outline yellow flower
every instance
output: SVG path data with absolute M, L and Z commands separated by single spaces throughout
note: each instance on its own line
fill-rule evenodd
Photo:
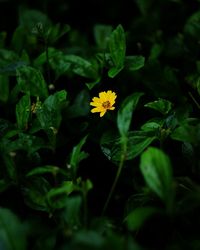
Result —
M 92 102 L 90 102 L 90 105 L 96 107 L 91 110 L 92 113 L 99 112 L 100 112 L 100 117 L 101 117 L 105 114 L 107 110 L 112 110 L 116 109 L 113 106 L 115 102 L 115 100 L 117 96 L 115 93 L 110 90 L 106 91 L 108 92 L 101 92 L 99 93 L 99 97 L 93 97 Z

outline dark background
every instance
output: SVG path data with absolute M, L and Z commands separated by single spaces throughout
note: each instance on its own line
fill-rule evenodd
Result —
M 127 52 L 134 53 L 136 52 L 136 44 L 142 42 L 143 44 L 143 53 L 148 53 L 148 44 L 147 37 L 158 31 L 163 31 L 163 36 L 167 39 L 183 31 L 184 25 L 188 17 L 198 10 L 200 3 L 196 0 L 157 0 L 147 1 L 146 14 L 142 15 L 141 10 L 138 4 L 139 0 L 120 0 L 116 1 L 112 0 L 88 0 L 84 1 L 76 0 L 47 0 L 41 1 L 37 0 L 33 1 L 20 0 L 16 1 L 12 0 L 0 0 L 0 31 L 6 31 L 8 39 L 8 41 L 13 32 L 19 24 L 19 12 L 20 8 L 35 9 L 40 11 L 47 15 L 53 23 L 69 24 L 72 29 L 76 29 L 86 35 L 90 42 L 94 39 L 93 34 L 93 29 L 95 24 L 106 24 L 115 27 L 121 23 L 125 30 L 129 32 L 129 34 L 135 34 L 129 37 L 127 36 Z M 140 1 L 145 3 L 145 0 Z

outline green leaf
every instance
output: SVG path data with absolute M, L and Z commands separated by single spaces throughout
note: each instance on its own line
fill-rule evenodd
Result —
M 99 73 L 99 65 L 98 65 L 96 60 L 92 59 L 91 61 L 85 59 L 79 56 L 75 55 L 67 55 L 60 51 L 53 48 L 49 48 L 49 61 L 52 68 L 55 72 L 57 78 L 63 74 L 68 73 L 68 74 L 73 73 L 78 75 L 92 80 L 92 82 L 87 84 L 90 87 L 99 81 L 100 78 Z M 46 59 L 46 55 L 47 54 L 43 53 L 35 60 L 34 64 L 37 65 L 41 65 L 45 63 Z
M 153 121 L 154 120 L 150 121 L 149 121 L 145 123 L 141 126 L 141 130 L 146 131 L 155 131 L 159 129 L 161 127 L 162 121 L 155 121 L 157 120 Z
M 83 77 L 89 78 L 90 79 L 94 79 L 94 80 L 99 78 L 98 68 L 97 65 L 96 61 L 93 61 L 91 62 L 79 56 L 75 55 L 65 55 L 64 54 L 63 59 L 65 62 L 66 63 L 70 63 L 70 67 L 73 73 L 74 73 Z
M 27 239 L 28 227 L 20 221 L 16 215 L 9 210 L 5 208 L 0 208 L 0 245 L 1 249 L 10 250 L 26 250 L 27 244 Z
M 144 67 L 145 62 L 145 58 L 142 56 L 126 56 L 125 60 L 125 64 L 127 68 L 131 71 L 135 71 L 140 69 L 140 68 Z
M 143 106 L 154 109 L 158 111 L 164 115 L 168 114 L 171 111 L 172 107 L 172 103 L 170 101 L 160 98 L 158 100 L 151 102 L 148 103 Z
M 5 49 L 0 49 L 0 67 L 5 67 L 6 65 L 10 65 L 9 64 L 19 60 L 19 57 L 14 51 Z
M 200 125 L 191 125 L 186 123 L 179 126 L 173 130 L 170 136 L 172 139 L 184 142 L 192 143 L 193 144 L 198 145 L 198 144 L 200 141 Z
M 36 175 L 41 175 L 50 173 L 51 174 L 54 176 L 55 176 L 59 173 L 65 176 L 68 176 L 66 172 L 62 169 L 56 166 L 50 165 L 47 165 L 43 166 L 35 168 L 28 172 L 28 174 L 26 176 L 28 177 Z
M 26 66 L 28 64 L 24 61 L 18 61 L 10 63 L 3 67 L 0 67 L 0 72 L 1 74 L 12 75 L 16 75 L 16 70 L 21 68 L 22 67 Z
M 90 230 L 84 231 L 79 230 L 79 233 L 78 231 L 73 239 L 72 246 L 73 249 L 103 249 L 104 244 L 103 246 L 105 240 L 104 240 L 103 236 L 99 233 L 95 231 Z
M 26 95 L 24 95 L 17 104 L 16 107 L 16 113 L 17 125 L 20 130 L 26 130 L 28 128 L 29 114 L 30 116 L 31 104 L 30 95 L 28 94 Z
M 81 151 L 84 144 L 85 144 L 87 137 L 86 135 L 84 138 L 82 138 L 80 142 L 75 146 L 74 146 L 70 157 L 70 161 L 69 165 L 73 172 L 74 177 L 75 177 L 78 169 L 79 163 L 84 159 L 88 157 L 88 154 L 86 152 L 82 151 Z
M 1 137 L 3 136 L 11 130 L 12 130 L 14 126 L 13 125 L 10 121 L 0 118 L 0 137 Z
M 67 92 L 64 90 L 60 90 L 62 91 L 57 92 L 52 95 L 51 95 L 44 101 L 43 105 L 36 110 L 36 115 L 40 123 L 42 130 L 43 128 L 49 137 L 49 139 L 51 139 L 55 137 L 58 131 L 62 118 L 61 111 L 63 103 L 66 101 Z
M 49 204 L 52 208 L 64 208 L 66 203 L 66 200 L 69 194 L 70 194 L 74 191 L 77 190 L 77 186 L 75 185 L 74 185 L 72 181 L 64 181 L 60 187 L 53 188 L 49 191 L 47 195 L 47 199 Z
M 6 152 L 7 148 L 3 150 L 2 151 L 2 159 L 4 167 L 5 173 L 6 171 L 6 177 L 7 175 L 9 179 L 15 182 L 16 182 L 17 179 L 16 166 L 12 157 Z
M 149 12 L 150 7 L 152 3 L 152 1 L 144 0 L 136 0 L 136 3 L 141 13 L 144 15 L 148 14 Z
M 79 228 L 81 224 L 80 220 L 82 200 L 81 196 L 75 195 L 77 196 L 67 197 L 65 204 L 64 209 L 61 215 L 61 217 L 70 228 L 74 228 L 75 229 Z
M 13 75 L 17 74 L 16 73 L 16 69 L 22 67 L 27 64 L 26 62 L 19 58 L 19 56 L 13 51 L 4 49 L 0 49 L 0 74 Z
M 31 178 L 27 178 L 25 181 L 26 186 L 25 184 L 22 188 L 22 191 L 26 205 L 35 210 L 49 212 L 49 205 L 48 207 L 46 196 L 49 191 L 51 187 L 48 181 L 42 177 L 40 176 L 36 176 L 38 177 L 31 176 Z
M 68 107 L 67 112 L 67 117 L 70 118 L 75 118 L 84 116 L 88 115 L 90 108 L 89 101 L 90 103 L 90 96 L 88 90 L 84 89 L 83 90 L 79 92 L 75 98 L 75 99 L 71 106 Z
M 51 26 L 47 32 L 48 34 L 47 33 L 48 39 L 48 44 L 53 44 L 60 38 L 64 35 L 70 30 L 70 26 L 66 24 L 65 24 L 61 26 L 60 22 L 55 25 Z
M 18 85 L 20 89 L 23 93 L 29 94 L 32 96 L 40 97 L 42 98 L 46 98 L 48 95 L 48 90 L 47 85 L 40 71 L 34 68 L 27 66 L 25 68 L 25 66 L 18 69 L 17 70 L 17 79 Z
M 108 25 L 107 25 L 98 24 L 94 26 L 94 35 L 97 46 L 101 49 L 104 50 L 107 48 L 108 40 L 109 42 L 109 37 L 112 31 L 112 26 Z
M 2 102 L 6 103 L 8 99 L 9 95 L 9 80 L 8 76 L 4 75 L 0 75 L 0 102 Z
M 28 30 L 28 32 L 34 32 L 36 25 L 40 25 L 41 29 L 45 29 L 46 30 L 51 24 L 50 20 L 49 19 L 45 14 L 38 10 L 30 9 L 31 10 L 27 9 L 21 7 L 19 10 L 19 20 L 20 24 Z
M 52 67 L 52 62 L 54 59 L 55 57 L 55 68 L 59 62 L 57 58 L 59 58 L 64 54 L 60 51 L 54 48 L 50 47 L 48 47 L 48 55 L 50 64 Z M 46 54 L 46 50 L 45 52 L 43 52 L 37 57 L 35 59 L 33 63 L 34 67 L 38 68 L 40 67 L 47 62 Z M 52 68 L 55 70 L 53 66 Z
M 111 68 L 108 72 L 108 76 L 111 78 L 113 78 L 124 68 L 122 67 L 118 68 Z
M 12 47 L 16 52 L 21 53 L 22 49 L 24 49 L 25 42 L 27 39 L 27 30 L 22 26 L 18 26 L 14 31 L 12 36 L 11 43 Z
M 85 84 L 89 90 L 90 90 L 98 84 L 101 80 L 101 76 L 99 76 L 99 77 L 94 80 L 95 81 L 85 82 Z
M 65 55 L 63 52 L 52 47 L 48 47 L 48 56 L 50 65 L 54 72 L 55 72 L 56 78 L 58 78 L 65 73 L 70 69 L 71 63 L 69 62 L 65 59 Z M 46 51 L 42 53 L 34 60 L 34 66 L 38 68 L 39 67 L 40 67 L 47 62 L 47 60 L 46 55 L 47 57 Z
M 198 39 L 199 38 L 200 26 L 200 11 L 196 11 L 198 12 L 195 12 L 190 16 L 186 22 L 185 26 L 184 27 L 184 31 L 186 34 Z
M 163 44 L 160 44 L 156 43 L 152 45 L 152 46 L 148 60 L 157 60 L 160 55 L 163 51 L 163 46 L 164 48 Z
M 159 196 L 161 200 L 163 200 L 166 206 L 167 210 L 171 211 L 174 197 L 173 182 L 172 169 L 171 165 L 170 160 L 166 154 L 161 150 L 154 147 L 150 147 L 144 152 L 143 152 L 141 156 L 140 169 L 142 173 L 146 183 L 150 189 L 154 192 Z
M 1 193 L 8 189 L 13 183 L 11 183 L 11 182 L 7 180 L 1 179 L 0 182 L 0 193 Z
M 124 220 L 126 222 L 127 228 L 131 231 L 139 230 L 143 225 L 147 219 L 148 219 L 153 215 L 159 212 L 159 209 L 154 207 L 138 207 L 129 213 Z
M 30 27 L 30 30 L 28 27 L 21 25 L 17 27 L 13 33 L 11 41 L 11 46 L 20 56 L 22 52 L 23 53 L 24 50 L 31 53 L 34 49 L 36 49 L 38 45 L 38 41 L 37 37 L 33 33 L 34 27 Z M 30 61 L 25 60 L 26 63 L 27 61 L 28 65 Z M 21 57 L 22 61 L 24 60 Z
M 126 160 L 130 160 L 133 159 L 143 152 L 156 138 L 157 137 L 153 134 L 148 132 L 140 131 L 132 131 L 127 134 L 127 143 L 126 148 L 127 146 L 126 155 Z M 109 137 L 106 133 L 102 136 L 101 141 L 101 149 L 108 159 L 116 163 L 120 161 L 122 152 L 121 139 L 120 137 Z
M 119 132 L 122 137 L 126 136 L 130 127 L 132 116 L 132 114 L 136 107 L 140 98 L 143 94 L 144 93 L 137 92 L 127 97 L 122 104 L 118 112 L 117 119 L 117 124 L 119 131 Z
M 49 146 L 45 144 L 44 140 L 40 137 L 23 133 L 18 133 L 19 137 L 19 138 L 15 139 L 17 140 L 10 141 L 7 147 L 8 152 L 14 152 L 18 150 L 23 150 L 27 152 L 28 152 L 29 156 L 35 152 L 42 148 L 50 148 Z
M 113 67 L 108 71 L 108 76 L 113 78 L 114 77 L 123 69 L 124 65 L 125 56 L 126 52 L 126 42 L 125 33 L 123 28 L 122 25 L 118 25 L 116 29 L 111 33 L 109 40 L 109 49 L 111 57 L 113 63 Z
M 91 180 L 87 179 L 84 181 L 82 181 L 84 189 L 84 190 L 86 193 L 92 189 L 93 187 L 93 182 L 92 184 Z

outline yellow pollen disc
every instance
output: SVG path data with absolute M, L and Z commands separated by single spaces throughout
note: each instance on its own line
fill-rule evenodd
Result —
M 102 103 L 103 108 L 107 108 L 105 109 L 110 108 L 110 102 L 108 101 L 106 101 Z

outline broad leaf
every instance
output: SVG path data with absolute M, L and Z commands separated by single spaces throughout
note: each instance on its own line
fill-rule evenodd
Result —
M 17 125 L 20 130 L 26 130 L 28 127 L 28 122 L 31 109 L 31 102 L 29 94 L 25 95 L 24 95 L 17 104 L 16 107 L 16 113 Z
M 161 150 L 154 147 L 149 147 L 141 156 L 140 169 L 142 173 L 146 183 L 150 189 L 158 195 L 165 203 L 168 210 L 171 210 L 172 208 L 173 201 L 174 197 L 173 182 L 172 169 L 171 165 L 170 160 L 166 154 Z
M 107 48 L 108 40 L 109 42 L 109 37 L 112 31 L 112 26 L 108 25 L 103 25 L 97 24 L 96 26 L 95 24 L 94 31 L 94 35 L 97 46 L 101 49 L 104 50 Z
M 154 207 L 138 207 L 129 213 L 124 220 L 125 220 L 126 224 L 128 229 L 132 231 L 137 230 L 138 230 L 142 227 L 146 220 L 150 218 L 153 215 L 159 212 L 159 209 Z
M 54 93 L 56 94 L 51 95 L 44 101 L 43 105 L 36 110 L 36 115 L 40 123 L 42 130 L 43 128 L 49 137 L 49 139 L 51 139 L 55 137 L 57 133 L 62 119 L 61 110 L 63 104 L 66 100 L 67 93 L 65 90 L 61 90 L 61 91 Z
M 160 126 L 161 128 L 162 120 L 160 121 L 156 120 L 152 120 L 150 121 L 149 121 L 145 123 L 141 126 L 141 130 L 146 131 L 155 131 L 159 130 Z
M 66 24 L 62 25 L 60 23 L 56 23 L 58 24 L 51 26 L 47 32 L 48 43 L 50 44 L 54 44 L 57 40 L 67 33 L 70 29 L 70 26 Z
M 143 152 L 156 138 L 155 134 L 150 132 L 150 133 L 142 131 L 132 131 L 127 134 L 127 142 L 126 149 L 127 147 L 126 154 L 126 160 L 130 160 L 133 159 Z M 114 162 L 118 162 L 121 160 L 122 150 L 122 145 L 121 138 L 119 137 L 110 137 L 107 135 L 105 133 L 101 139 L 101 149 L 108 159 Z
M 74 101 L 71 106 L 68 107 L 67 112 L 67 117 L 69 118 L 73 118 L 80 117 L 88 115 L 90 108 L 89 104 L 90 100 L 90 96 L 88 91 L 84 89 L 85 90 L 80 91 L 75 98 Z
M 109 70 L 108 75 L 108 76 L 113 78 L 114 77 L 123 69 L 124 65 L 125 56 L 126 52 L 126 42 L 125 33 L 123 28 L 122 25 L 118 25 L 116 29 L 111 33 L 109 40 L 109 49 L 111 57 L 113 63 L 113 67 Z
M 45 178 L 38 176 L 37 177 L 31 176 L 25 180 L 25 184 L 22 188 L 22 191 L 26 205 L 33 209 L 41 211 L 44 211 L 49 212 L 50 209 L 49 208 L 47 201 L 46 196 L 49 191 L 51 187 L 49 183 Z
M 134 71 L 138 70 L 143 67 L 145 62 L 145 58 L 142 56 L 126 56 L 125 61 L 126 66 L 130 71 Z
M 63 59 L 68 65 L 70 62 L 70 68 L 74 73 L 83 77 L 85 77 L 91 79 L 95 79 L 99 78 L 98 70 L 96 61 L 91 62 L 79 56 L 75 55 L 65 55 L 64 54 Z
M 72 228 L 76 228 L 80 227 L 81 223 L 81 210 L 82 200 L 81 196 L 75 195 L 77 196 L 67 197 L 67 198 L 65 202 L 64 209 L 63 207 L 63 211 L 61 214 L 62 218 L 68 226 Z
M 199 23 L 200 17 L 200 11 L 196 11 L 198 12 L 195 12 L 190 16 L 186 22 L 185 26 L 184 27 L 184 31 L 186 34 L 198 39 L 199 38 L 200 26 L 200 21 Z
M 127 97 L 122 104 L 118 112 L 117 120 L 117 124 L 119 131 L 119 132 L 122 137 L 127 135 L 125 134 L 127 134 L 130 127 L 132 116 L 132 114 L 136 107 L 140 98 L 143 94 L 144 93 L 135 92 L 137 93 L 132 94 L 132 95 Z
M 48 95 L 48 90 L 47 85 L 43 77 L 42 73 L 38 70 L 34 68 L 27 66 L 26 67 L 22 67 L 18 69 L 17 70 L 17 79 L 18 85 L 22 93 L 30 94 L 32 96 L 38 96 L 42 98 L 46 98 Z
M 59 187 L 53 188 L 48 192 L 47 196 L 48 204 L 53 208 L 64 208 L 68 195 L 72 193 L 73 191 L 77 190 L 77 186 L 72 183 L 74 182 L 70 181 L 66 181 Z
M 187 124 L 183 124 L 174 129 L 170 136 L 172 139 L 184 142 L 192 143 L 196 145 L 200 142 L 200 125 L 192 125 L 185 123 Z
M 19 19 L 20 25 L 21 25 L 26 28 L 29 32 L 33 32 L 34 34 L 34 30 L 36 26 L 36 25 L 40 25 L 41 29 L 45 30 L 51 25 L 51 21 L 49 19 L 45 14 L 38 10 L 31 9 L 31 10 L 23 8 L 20 8 Z
M 151 102 L 148 103 L 143 106 L 154 109 L 158 111 L 164 115 L 168 114 L 171 111 L 172 107 L 172 103 L 170 101 L 160 98 L 158 100 Z
M 27 244 L 27 239 L 28 227 L 20 221 L 18 217 L 9 210 L 5 208 L 0 208 L 0 245 L 1 249 L 10 250 L 26 250 Z
M 44 141 L 41 137 L 36 136 L 23 133 L 18 133 L 18 138 L 15 140 L 10 141 L 7 146 L 8 153 L 9 152 L 14 152 L 18 150 L 23 150 L 27 152 L 30 155 L 42 148 L 49 148 L 49 147 Z

